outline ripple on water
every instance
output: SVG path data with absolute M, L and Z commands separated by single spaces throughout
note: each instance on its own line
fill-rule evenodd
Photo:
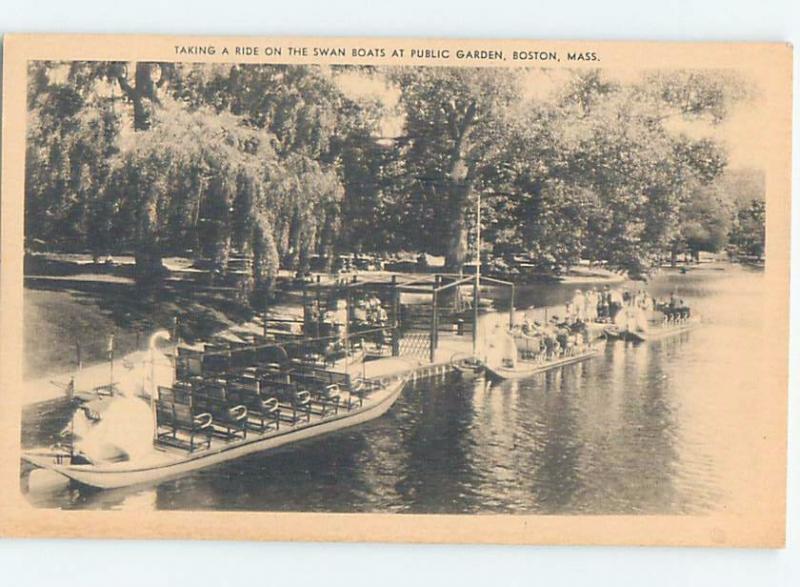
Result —
M 596 359 L 522 381 L 496 384 L 480 379 L 468 383 L 452 377 L 410 383 L 392 411 L 372 423 L 270 455 L 257 455 L 150 488 L 101 492 L 62 487 L 45 494 L 28 494 L 31 504 L 44 507 L 85 508 L 231 509 L 292 511 L 479 512 L 571 514 L 696 514 L 724 507 L 728 496 L 719 461 L 730 457 L 718 439 L 737 434 L 734 423 L 715 416 L 730 408 L 724 389 L 716 389 L 713 382 L 723 376 L 733 385 L 754 385 L 758 375 L 749 371 L 739 346 L 730 341 L 760 340 L 765 336 L 759 310 L 762 274 L 733 267 L 726 271 L 693 271 L 684 276 L 673 274 L 658 278 L 651 286 L 659 296 L 678 289 L 705 318 L 703 327 L 675 337 L 638 346 L 613 343 Z M 570 289 L 559 286 L 556 297 L 568 297 Z

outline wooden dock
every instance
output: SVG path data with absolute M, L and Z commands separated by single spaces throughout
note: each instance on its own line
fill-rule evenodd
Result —
M 452 362 L 454 356 L 472 355 L 472 344 L 471 337 L 447 333 L 441 333 L 433 361 L 414 356 L 388 356 L 348 365 L 346 372 L 352 376 L 367 379 L 379 379 L 389 377 L 405 377 L 411 379 L 416 379 L 441 375 L 450 372 L 453 368 Z

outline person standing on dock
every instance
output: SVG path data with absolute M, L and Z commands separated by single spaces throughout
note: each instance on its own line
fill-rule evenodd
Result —
M 586 315 L 586 302 L 582 290 L 577 289 L 574 294 L 572 299 L 573 315 L 573 322 L 580 321 L 585 321 Z
M 599 297 L 598 314 L 604 321 L 610 319 L 610 288 L 606 285 L 601 293 Z
M 355 324 L 359 327 L 363 327 L 368 321 L 368 316 L 367 305 L 364 300 L 358 300 L 355 305 L 353 312 L 353 317 Z
M 596 288 L 592 288 L 591 290 L 586 292 L 585 297 L 586 319 L 587 322 L 596 322 L 598 318 L 599 297 Z

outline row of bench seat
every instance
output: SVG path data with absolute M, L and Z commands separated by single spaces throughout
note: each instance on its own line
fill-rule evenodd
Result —
M 271 361 L 290 361 L 311 367 L 320 367 L 332 366 L 336 361 L 344 358 L 345 353 L 344 349 L 325 353 L 322 349 L 298 348 L 291 344 L 287 347 L 289 352 L 275 341 L 254 335 L 251 342 L 233 342 L 229 341 L 204 344 L 203 350 L 184 347 L 179 347 L 176 364 L 178 376 L 182 378 L 199 375 L 210 376 L 219 375 L 246 368 L 254 364 L 265 364 Z M 352 349 L 363 349 L 363 340 L 352 341 Z
M 249 429 L 261 433 L 279 429 L 282 423 L 294 424 L 310 421 L 312 414 L 323 417 L 363 405 L 364 394 L 374 386 L 360 380 L 345 388 L 338 383 L 326 383 L 325 379 L 306 374 L 293 377 L 270 368 L 247 370 L 243 373 L 224 379 L 191 378 L 187 381 L 178 381 L 171 387 L 159 386 L 156 404 L 156 412 L 159 441 L 185 447 L 192 451 L 199 447 L 210 445 L 213 436 L 221 436 L 229 440 L 246 439 Z

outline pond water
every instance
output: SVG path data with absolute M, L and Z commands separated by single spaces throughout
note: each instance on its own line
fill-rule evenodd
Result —
M 69 508 L 176 509 L 429 513 L 662 514 L 703 513 L 725 506 L 730 500 L 722 469 L 734 449 L 718 441 L 736 434 L 730 419 L 716 417 L 728 408 L 727 387 L 757 388 L 758 373 L 751 368 L 763 343 L 762 302 L 763 272 L 735 265 L 715 265 L 683 273 L 664 271 L 648 285 L 651 293 L 662 296 L 676 290 L 703 316 L 703 326 L 673 337 L 641 344 L 609 343 L 599 357 L 525 380 L 498 383 L 485 380 L 463 381 L 456 375 L 408 383 L 397 404 L 381 419 L 269 455 L 257 455 L 151 487 L 98 492 L 66 485 L 28 493 L 28 499 L 36 506 Z M 516 307 L 564 302 L 577 286 L 539 285 L 520 290 Z M 714 385 L 723 374 L 727 385 Z

